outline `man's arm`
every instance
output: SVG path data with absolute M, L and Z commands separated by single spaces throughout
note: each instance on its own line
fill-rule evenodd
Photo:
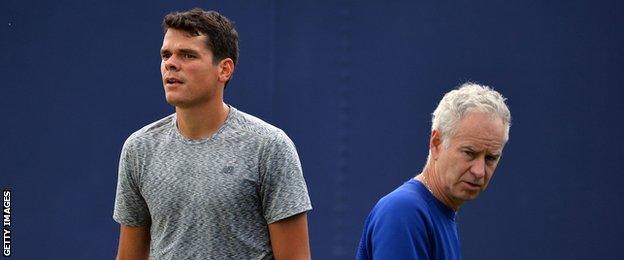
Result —
M 121 224 L 120 233 L 118 252 L 117 256 L 117 260 L 146 260 L 149 258 L 150 238 L 150 227 L 149 225 L 134 227 Z
M 268 225 L 269 229 L 271 245 L 275 259 L 279 260 L 283 259 L 294 260 L 306 260 L 311 259 L 308 236 L 307 213 L 304 212 L 278 221 Z

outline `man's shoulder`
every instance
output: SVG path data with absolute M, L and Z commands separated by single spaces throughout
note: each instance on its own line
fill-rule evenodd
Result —
M 232 120 L 231 126 L 237 131 L 243 132 L 250 135 L 264 139 L 273 139 L 286 136 L 283 130 L 255 116 L 234 108 L 233 107 L 234 114 Z
M 422 209 L 426 207 L 427 202 L 418 189 L 416 181 L 408 181 L 391 192 L 378 201 L 380 205 L 393 209 Z
M 387 195 L 380 199 L 371 212 L 365 224 L 365 228 L 371 235 L 373 240 L 385 240 L 390 237 L 404 236 L 411 234 L 420 236 L 426 234 L 428 228 L 431 224 L 431 218 L 426 200 L 422 197 L 416 182 L 408 181 Z M 411 239 L 415 239 L 413 235 L 408 235 Z
M 159 136 L 165 134 L 169 132 L 174 123 L 175 114 L 171 114 L 165 117 L 146 125 L 133 133 L 126 139 L 125 144 L 126 146 L 130 145 L 132 146 L 147 142 L 151 142 L 152 141 Z
M 378 218 L 391 218 L 389 219 L 398 218 L 413 218 L 417 217 L 421 218 L 429 215 L 429 203 L 418 186 L 418 182 L 412 180 L 405 183 L 379 200 L 373 210 L 373 214 Z

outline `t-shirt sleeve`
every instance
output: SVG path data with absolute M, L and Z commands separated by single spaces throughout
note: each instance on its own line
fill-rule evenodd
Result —
M 265 218 L 268 224 L 275 222 L 280 220 L 312 209 L 311 204 L 297 151 L 293 143 L 283 131 L 279 131 L 265 146 L 260 161 L 260 174 L 261 182 L 260 193 Z
M 356 259 L 430 259 L 429 246 L 425 224 L 425 218 L 422 209 L 415 207 L 408 201 L 402 201 L 401 198 L 393 198 L 394 200 L 378 204 L 367 219 L 358 249 Z
M 118 223 L 130 226 L 142 226 L 150 223 L 150 214 L 146 203 L 140 191 L 138 183 L 139 177 L 137 159 L 136 153 L 127 140 L 122 149 L 119 163 L 118 178 L 113 217 Z

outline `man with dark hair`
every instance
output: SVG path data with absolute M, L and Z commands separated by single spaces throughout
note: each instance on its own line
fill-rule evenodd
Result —
M 175 107 L 175 113 L 144 127 L 131 135 L 124 144 L 121 154 L 114 214 L 114 219 L 121 224 L 118 259 L 286 259 L 310 259 L 306 212 L 312 209 L 295 146 L 283 131 L 261 120 L 224 103 L 223 94 L 225 86 L 231 78 L 238 58 L 238 34 L 230 21 L 219 13 L 197 9 L 168 14 L 162 23 L 165 33 L 161 50 L 161 72 L 167 102 Z

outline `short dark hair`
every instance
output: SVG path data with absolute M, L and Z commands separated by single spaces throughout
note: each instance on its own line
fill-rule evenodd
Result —
M 231 58 L 236 66 L 239 54 L 238 39 L 238 34 L 234 27 L 233 23 L 226 17 L 215 11 L 206 11 L 200 8 L 195 8 L 191 10 L 183 12 L 174 12 L 170 13 L 165 16 L 162 24 L 164 32 L 171 28 L 184 31 L 194 35 L 206 35 L 208 39 L 206 43 L 208 48 L 213 54 L 213 61 L 215 64 L 226 58 Z

